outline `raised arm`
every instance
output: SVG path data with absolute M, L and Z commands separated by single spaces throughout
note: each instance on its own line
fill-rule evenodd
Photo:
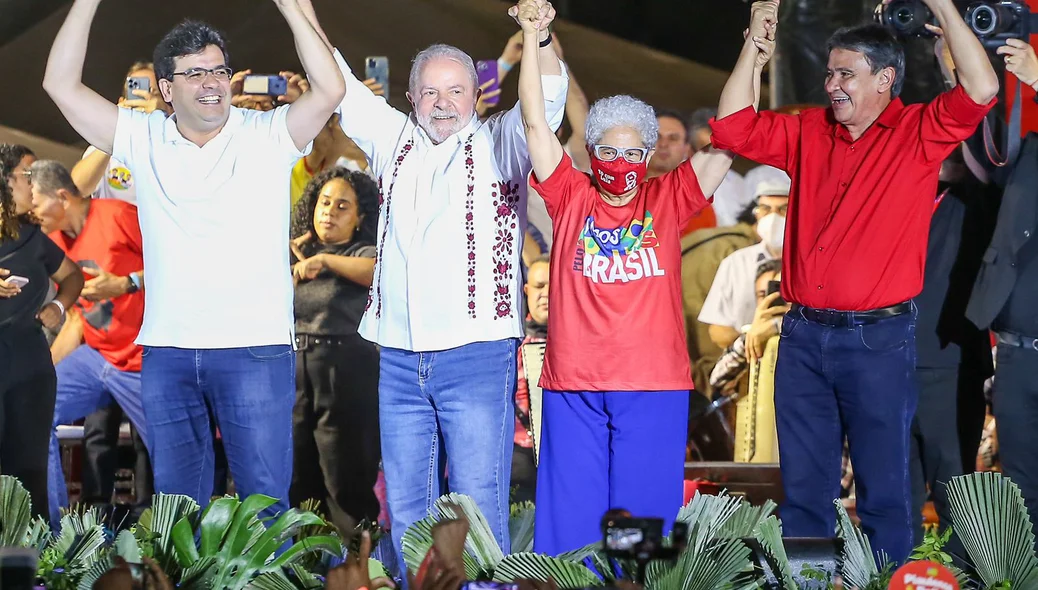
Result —
M 48 59 L 43 83 L 43 87 L 73 128 L 90 144 L 107 153 L 112 153 L 118 117 L 118 107 L 82 83 L 82 76 L 90 28 L 100 0 L 75 0 L 52 46 Z
M 777 2 L 759 2 L 754 5 L 751 18 L 751 25 L 747 33 L 744 45 L 733 73 L 721 96 L 718 108 L 718 119 L 731 115 L 751 105 L 755 111 L 759 108 L 762 72 L 774 51 L 777 16 Z M 704 195 L 712 195 L 718 188 L 730 169 L 734 154 L 730 151 L 709 147 L 692 155 L 691 163 Z M 751 102 L 744 105 L 743 88 L 738 82 L 731 88 L 732 82 L 737 76 L 741 76 L 744 82 L 748 79 Z
M 523 51 L 519 80 L 519 102 L 530 156 L 536 178 L 542 180 L 549 178 L 561 162 L 564 153 L 561 144 L 547 120 L 541 74 L 561 74 L 561 66 L 557 56 L 550 47 L 537 51 Z M 523 31 L 524 49 L 538 46 L 542 35 L 541 22 L 555 12 L 550 5 L 540 0 L 522 0 L 508 12 L 516 19 Z M 555 71 L 547 71 L 550 67 L 543 62 L 553 62 Z M 541 54 L 546 51 L 551 54 L 542 60 Z
M 975 103 L 982 105 L 988 104 L 997 96 L 999 89 L 999 81 L 983 46 L 965 22 L 952 0 L 923 0 L 934 14 L 943 31 L 943 35 L 954 63 L 957 76 L 957 82 Z M 884 4 L 888 4 L 891 0 L 884 0 Z
M 299 0 L 274 0 L 291 28 L 299 58 L 308 76 L 309 90 L 292 103 L 287 114 L 288 130 L 297 148 L 303 150 L 322 130 L 341 102 L 345 93 L 345 85 L 343 77 L 329 47 L 301 6 Z
M 110 158 L 109 154 L 95 148 L 74 165 L 70 173 L 74 183 L 84 197 L 88 197 L 96 191 L 108 168 Z

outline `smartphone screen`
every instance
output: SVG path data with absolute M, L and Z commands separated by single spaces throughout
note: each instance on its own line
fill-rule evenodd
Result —
M 498 68 L 496 60 L 479 60 L 476 65 L 478 81 L 478 87 L 483 89 L 483 94 L 485 95 L 499 89 Z M 498 106 L 500 99 L 499 95 L 483 100 L 489 106 Z M 483 87 L 489 82 L 489 86 Z
M 366 79 L 374 79 L 377 83 L 382 84 L 383 94 L 388 100 L 389 94 L 389 67 L 388 58 L 384 56 L 370 56 L 365 59 L 365 75 Z

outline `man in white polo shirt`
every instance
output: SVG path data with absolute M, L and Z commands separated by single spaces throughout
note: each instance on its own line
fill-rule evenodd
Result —
M 789 199 L 790 182 L 787 175 L 783 180 L 761 182 L 757 187 L 753 212 L 756 219 L 755 229 L 761 239 L 759 243 L 737 250 L 722 260 L 697 320 L 709 326 L 709 334 L 712 341 L 723 350 L 730 346 L 753 320 L 757 303 L 754 285 L 758 265 L 763 261 L 782 258 L 786 211 Z
M 367 154 L 382 191 L 375 274 L 368 306 L 360 327 L 361 336 L 381 345 L 380 422 L 383 459 L 392 532 L 397 548 L 407 527 L 425 516 L 440 493 L 445 449 L 450 490 L 474 497 L 501 547 L 508 553 L 509 492 L 518 342 L 524 334 L 521 254 L 526 226 L 527 180 L 531 167 L 519 105 L 482 121 L 474 114 L 479 91 L 472 58 L 453 46 L 435 45 L 417 54 L 411 71 L 408 96 L 415 110 L 409 115 L 392 108 L 357 79 L 339 53 L 335 54 L 346 80 L 347 94 L 341 106 L 343 131 Z M 563 117 L 568 81 L 545 28 L 538 54 L 543 72 L 548 119 L 557 130 Z M 542 10 L 555 14 L 549 3 L 540 0 Z
M 231 472 L 240 496 L 262 493 L 279 499 L 265 514 L 286 511 L 291 474 L 291 417 L 295 388 L 292 293 L 288 254 L 289 210 L 285 199 L 292 165 L 305 154 L 342 99 L 345 89 L 336 61 L 294 0 L 274 0 L 292 30 L 300 59 L 309 75 L 310 90 L 290 105 L 265 112 L 230 107 L 230 69 L 222 35 L 203 22 L 185 21 L 169 32 L 156 47 L 153 61 L 162 97 L 174 107 L 171 117 L 159 110 L 148 114 L 117 107 L 81 83 L 90 26 L 101 0 L 75 0 L 55 40 L 43 85 L 73 127 L 92 145 L 126 164 L 134 175 L 148 284 L 143 324 L 137 342 L 143 346 L 142 395 L 157 492 L 186 494 L 206 506 L 213 486 L 213 452 L 210 415 L 221 432 Z M 231 265 L 219 264 L 216 256 L 239 250 L 247 242 L 250 252 Z

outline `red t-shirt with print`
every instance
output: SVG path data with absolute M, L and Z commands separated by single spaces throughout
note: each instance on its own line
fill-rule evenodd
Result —
M 100 269 L 123 278 L 144 268 L 142 238 L 135 206 L 115 199 L 93 199 L 81 233 L 75 239 L 60 231 L 50 233 L 51 239 L 66 252 L 67 256 L 83 268 Z M 80 298 L 76 306 L 82 317 L 85 343 L 97 351 L 118 370 L 136 372 L 141 370 L 141 347 L 134 343 L 142 324 L 144 309 L 144 291 L 140 291 L 97 303 Z M 85 274 L 87 280 L 94 277 Z
M 680 232 L 694 215 L 709 205 L 689 161 L 667 174 L 645 181 L 629 204 L 618 207 L 604 201 L 587 175 L 574 169 L 568 156 L 564 156 L 556 170 L 544 181 L 531 177 L 531 186 L 543 197 L 553 224 L 554 241 L 551 250 L 548 341 L 540 385 L 545 389 L 560 391 L 655 391 L 692 389 L 682 302 Z

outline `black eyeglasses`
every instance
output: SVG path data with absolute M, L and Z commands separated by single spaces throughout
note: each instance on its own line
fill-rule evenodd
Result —
M 200 83 L 210 74 L 219 81 L 229 81 L 233 74 L 232 68 L 225 66 L 219 66 L 214 68 L 209 69 L 198 67 L 190 68 L 182 72 L 173 72 L 172 76 L 182 75 L 188 81 L 194 83 Z

